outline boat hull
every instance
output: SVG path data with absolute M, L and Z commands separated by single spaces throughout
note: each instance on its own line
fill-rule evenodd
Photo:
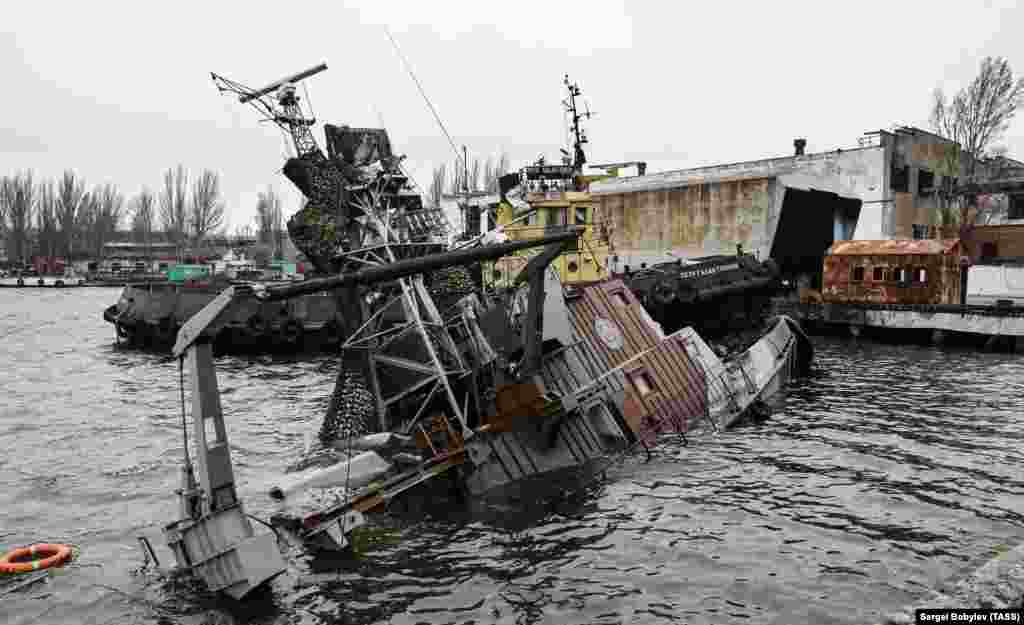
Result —
M 341 325 L 335 298 L 326 294 L 311 294 L 285 302 L 270 303 L 254 301 L 236 310 L 214 339 L 217 353 L 238 352 L 309 351 L 336 349 L 341 343 Z M 118 302 L 103 311 L 103 319 L 114 326 L 118 344 L 166 352 L 172 347 L 179 328 L 220 293 L 221 289 L 208 287 L 189 287 L 167 283 L 130 284 L 124 288 Z

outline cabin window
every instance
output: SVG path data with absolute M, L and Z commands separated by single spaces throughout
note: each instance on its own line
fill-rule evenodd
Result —
M 566 208 L 553 208 L 549 209 L 547 225 L 566 226 Z
M 872 277 L 873 281 L 879 282 L 884 281 L 885 277 L 885 269 L 881 267 L 875 267 L 873 270 L 873 275 Z
M 587 220 L 587 207 L 575 207 L 575 225 L 582 225 L 586 224 Z
M 630 379 L 638 394 L 642 397 L 644 397 L 652 393 L 656 390 L 652 377 L 645 371 L 636 371 L 630 374 Z
M 623 291 L 619 290 L 621 291 L 616 291 L 611 294 L 612 300 L 618 305 L 624 306 L 628 306 L 628 301 Z
M 525 221 L 525 225 L 534 226 L 538 225 L 539 217 L 539 211 L 534 211 L 528 215 Z
M 927 272 L 926 268 L 920 267 L 915 269 L 914 276 L 914 280 L 915 282 L 923 284 L 927 282 Z
M 160 263 L 159 266 L 159 271 L 164 272 L 168 270 L 168 264 L 166 263 Z
M 865 272 L 865 268 L 861 266 L 853 267 L 852 271 L 851 282 L 860 282 L 864 281 Z
M 992 242 L 984 242 L 981 247 L 981 253 L 980 255 L 982 259 L 990 259 L 998 257 L 998 248 L 996 243 Z

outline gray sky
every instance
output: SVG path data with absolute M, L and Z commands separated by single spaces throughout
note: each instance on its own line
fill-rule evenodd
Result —
M 862 132 L 903 124 L 926 127 L 932 89 L 941 85 L 951 92 L 970 81 L 984 55 L 1006 56 L 1017 73 L 1024 72 L 1024 9 L 1013 2 L 699 2 L 384 2 L 142 2 L 37 2 L 8 2 L 0 26 L 0 79 L 4 83 L 0 125 L 0 174 L 30 168 L 47 177 L 73 167 L 91 184 L 113 182 L 130 196 L 144 185 L 157 188 L 163 170 L 180 162 L 195 172 L 207 167 L 220 170 L 232 229 L 253 219 L 256 193 L 272 183 L 285 194 L 288 215 L 299 207 L 299 195 L 281 174 L 285 143 L 274 126 L 259 123 L 255 111 L 216 91 L 209 78 L 210 70 L 255 87 L 324 61 L 330 69 L 307 82 L 318 120 L 357 126 L 384 126 L 420 184 L 428 185 L 431 166 L 454 156 L 383 31 L 388 25 L 458 145 L 480 156 L 507 151 L 516 167 L 544 152 L 553 159 L 564 140 L 562 75 L 578 82 L 596 116 L 588 123 L 591 162 L 646 159 L 651 171 L 785 155 L 792 152 L 792 138 L 806 136 L 808 152 L 853 146 Z M 1024 116 L 1022 112 L 1004 139 L 1011 156 L 1024 157 Z

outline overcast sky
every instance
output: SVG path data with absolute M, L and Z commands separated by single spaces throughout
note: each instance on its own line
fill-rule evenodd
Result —
M 285 194 L 288 215 L 299 207 L 299 195 L 280 173 L 286 148 L 281 134 L 271 124 L 261 124 L 253 110 L 216 91 L 209 77 L 211 70 L 255 88 L 323 61 L 330 69 L 308 81 L 310 99 L 318 120 L 357 126 L 385 126 L 397 151 L 406 154 L 414 179 L 427 186 L 433 164 L 455 157 L 384 32 L 389 27 L 457 144 L 480 156 L 506 151 L 516 167 L 544 152 L 554 159 L 565 139 L 562 76 L 566 73 L 580 85 L 595 117 L 588 123 L 590 162 L 646 159 L 653 171 L 790 154 L 795 137 L 807 137 L 809 152 L 854 146 L 861 133 L 900 124 L 926 126 L 932 90 L 941 85 L 951 92 L 972 79 L 984 55 L 1006 56 L 1017 73 L 1024 72 L 1024 9 L 1011 2 L 678 2 L 484 2 L 213 2 L 35 2 L 7 2 L 0 20 L 0 175 L 28 168 L 48 177 L 73 167 L 91 184 L 112 182 L 130 196 L 146 185 L 157 188 L 163 170 L 180 162 L 193 171 L 209 167 L 221 172 L 231 229 L 253 219 L 257 192 L 272 184 Z M 1024 157 L 1024 112 L 1003 140 L 1012 156 Z

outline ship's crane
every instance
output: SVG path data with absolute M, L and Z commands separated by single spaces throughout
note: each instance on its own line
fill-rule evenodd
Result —
M 276 81 L 260 89 L 253 89 L 242 84 L 211 72 L 211 77 L 218 91 L 237 94 L 241 103 L 251 105 L 264 115 L 266 120 L 274 122 L 291 136 L 296 149 L 296 156 L 301 159 L 321 161 L 325 158 L 312 133 L 312 127 L 316 122 L 311 113 L 308 118 L 302 109 L 297 91 L 298 83 L 327 69 L 326 62 Z

